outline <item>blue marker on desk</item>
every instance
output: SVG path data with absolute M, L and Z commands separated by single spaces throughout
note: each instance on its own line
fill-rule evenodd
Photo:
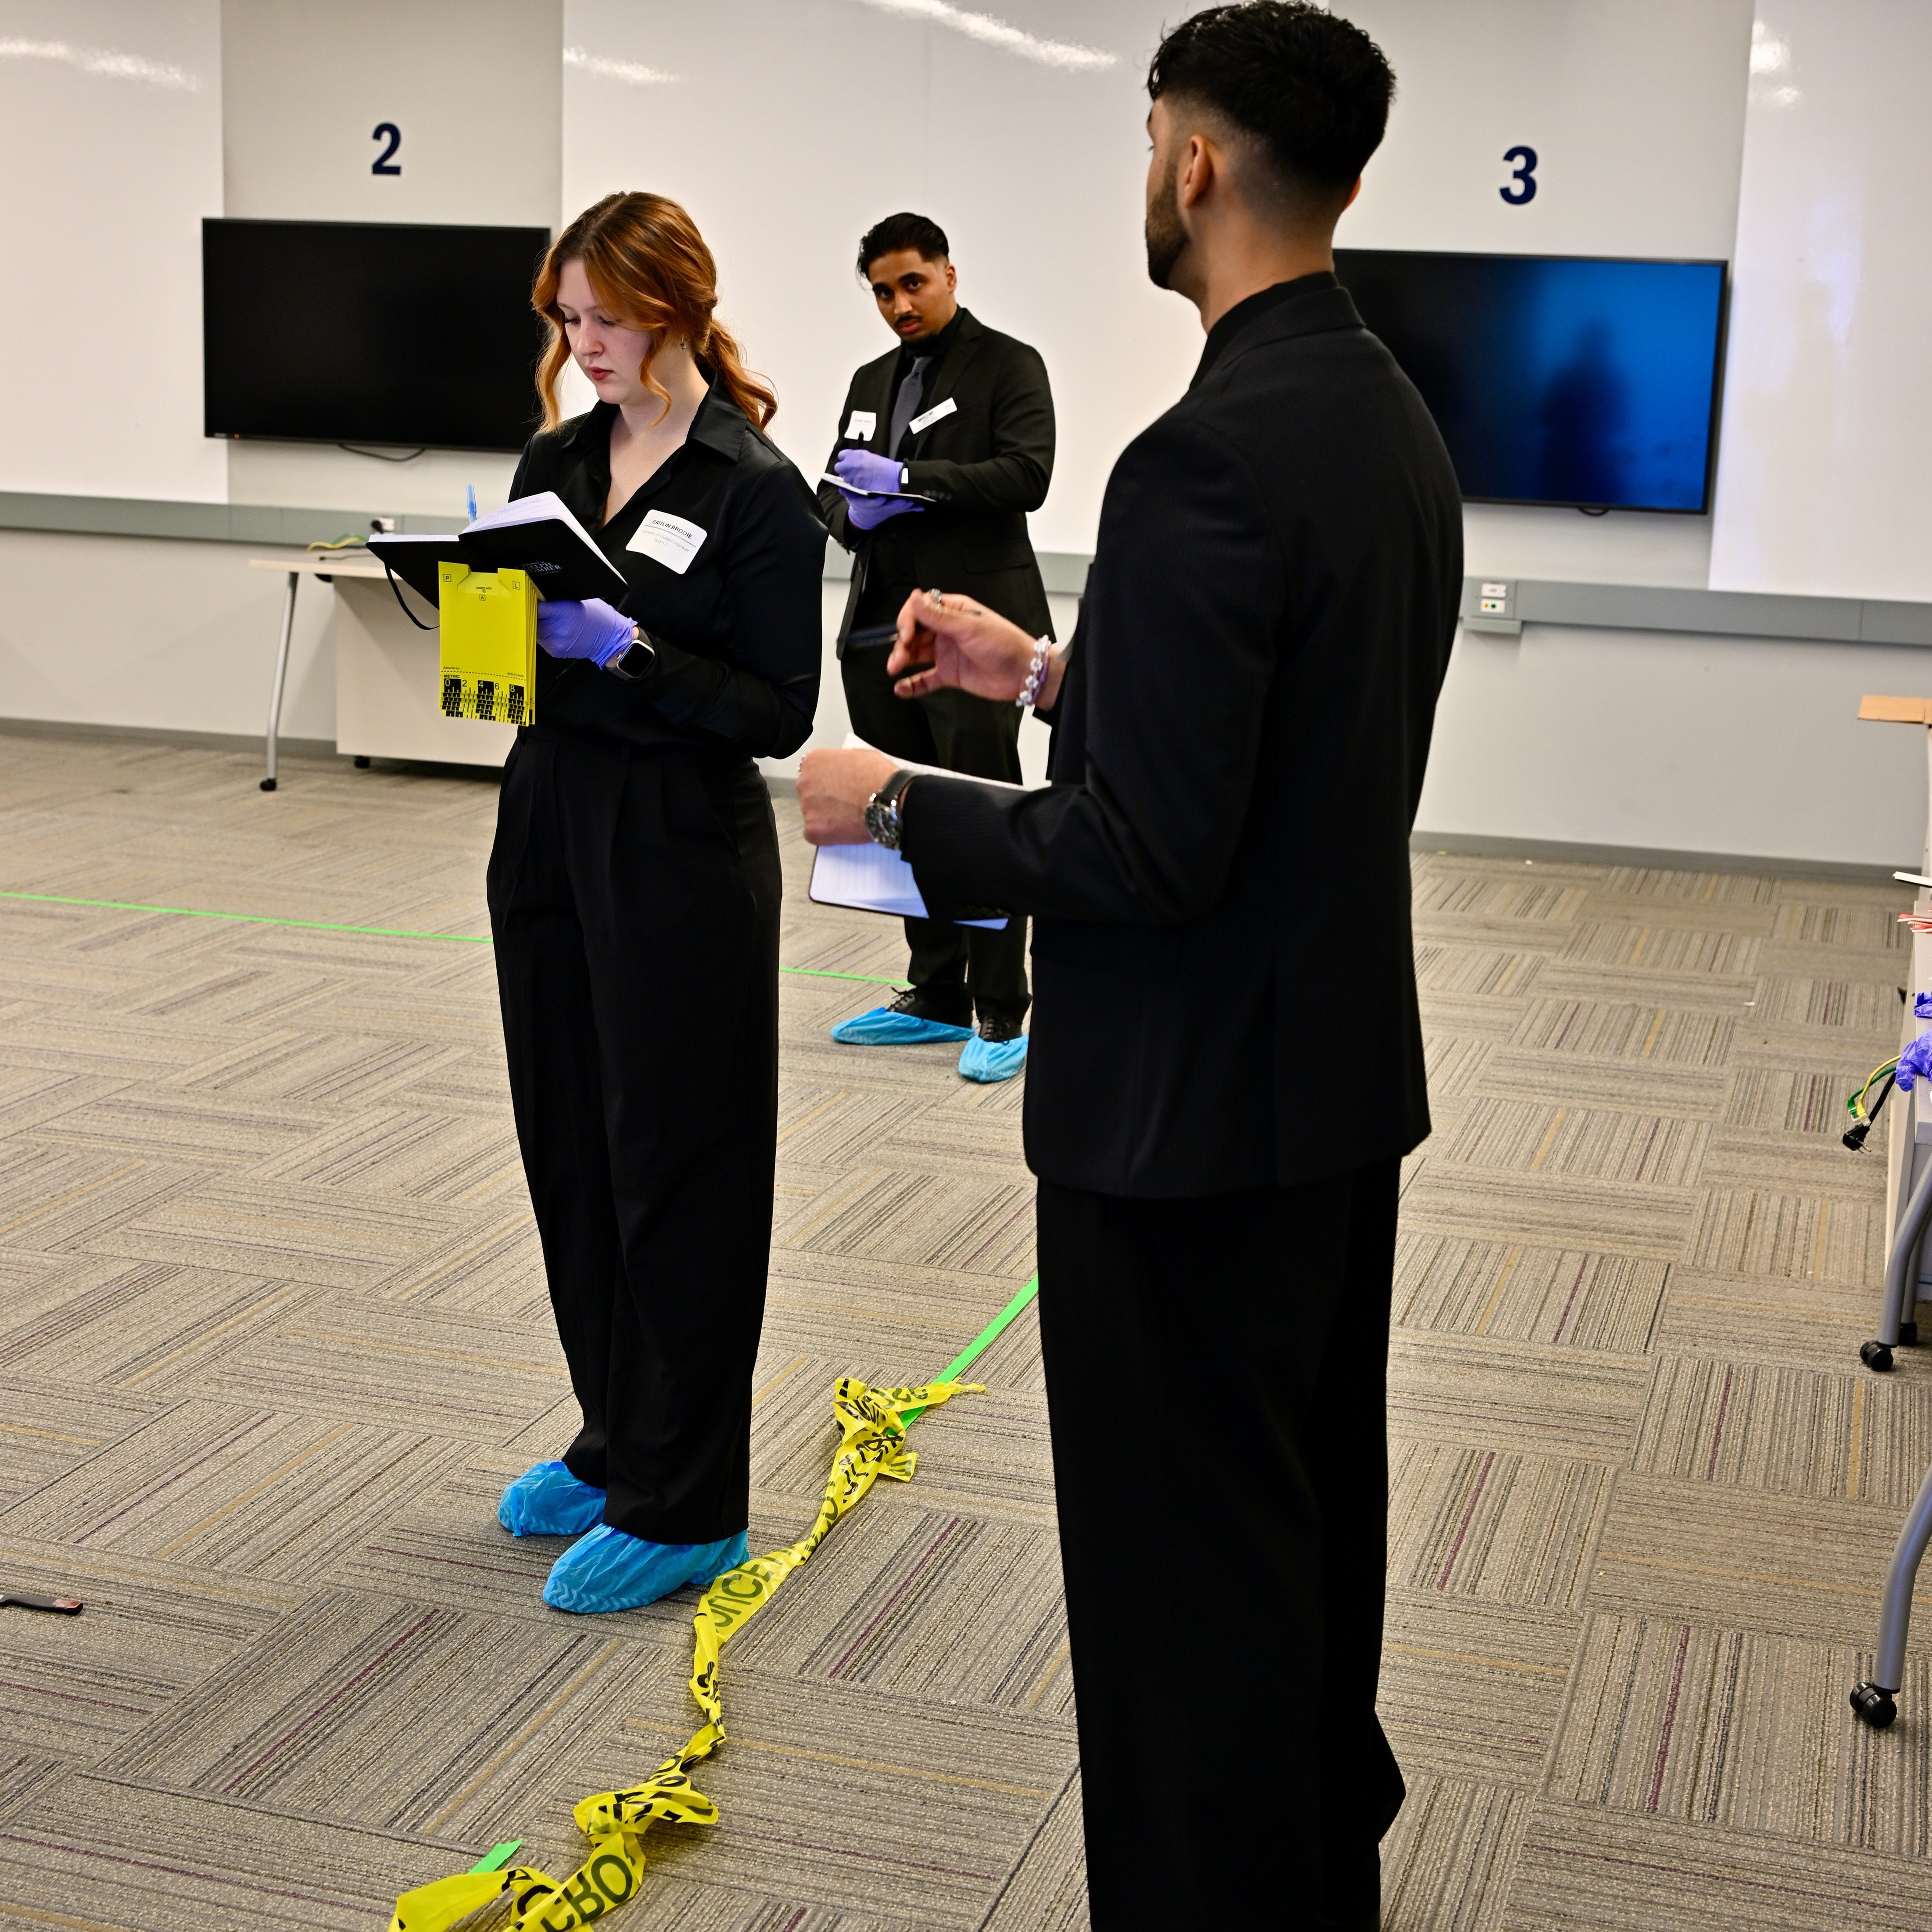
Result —
M 468 518 L 472 524 L 477 519 L 477 507 L 475 489 L 473 484 L 466 487 Z

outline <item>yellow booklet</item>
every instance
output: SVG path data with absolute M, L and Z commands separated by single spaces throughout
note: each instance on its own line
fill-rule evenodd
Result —
M 522 570 L 505 568 L 493 572 L 478 572 L 463 563 L 445 560 L 438 563 L 441 707 L 445 716 L 526 725 L 534 721 L 537 592 L 530 576 Z

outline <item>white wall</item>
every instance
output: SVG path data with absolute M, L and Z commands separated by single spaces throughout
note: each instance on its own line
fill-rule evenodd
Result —
M 1932 650 L 1527 625 L 1520 638 L 1465 632 L 1458 640 L 1440 708 L 1418 828 L 1430 837 L 1480 836 L 1916 868 L 1924 844 L 1928 808 L 1924 732 L 1856 720 L 1864 692 L 1932 692 Z
M 285 576 L 248 568 L 249 550 L 237 544 L 0 530 L 0 718 L 260 736 L 263 733 L 281 614 Z M 326 640 L 333 592 L 309 581 L 301 590 L 281 728 L 287 737 L 334 740 L 333 656 Z M 84 586 L 84 603 L 76 612 L 76 586 Z
M 200 220 L 221 212 L 221 82 L 218 0 L 8 0 L 0 47 L 0 254 L 8 268 L 8 298 L 0 304 L 0 490 L 220 501 L 226 492 L 222 451 L 202 437 Z
M 1932 258 L 1925 201 L 1932 174 L 1932 121 L 1924 88 L 1932 58 L 1932 10 L 1921 0 L 1766 0 L 1754 52 L 1712 578 L 1720 587 L 1916 600 L 1932 598 L 1931 376 L 1928 371 L 1927 320 L 1932 313 Z
M 1352 247 L 1727 259 L 1735 230 L 1752 0 L 1342 0 L 1336 8 L 1374 36 L 1398 75 L 1397 104 L 1384 146 L 1369 165 L 1361 197 L 1343 219 L 1337 242 Z M 1498 191 L 1511 178 L 1503 153 L 1520 143 L 1536 151 L 1538 193 L 1521 206 L 1505 203 Z
M 565 0 L 564 199 L 569 212 L 616 188 L 651 187 L 686 201 L 718 256 L 724 309 L 782 397 L 775 435 L 806 469 L 823 460 L 850 370 L 890 342 L 849 268 L 856 237 L 876 215 L 904 205 L 934 214 L 952 238 L 963 299 L 986 320 L 1040 346 L 1054 380 L 1060 438 L 1053 490 L 1031 526 L 1039 548 L 1090 550 L 1106 476 L 1123 444 L 1183 391 L 1202 342 L 1192 309 L 1147 282 L 1142 242 L 1146 59 L 1174 10 L 1153 0 L 1021 0 L 998 11 L 1034 43 L 1033 51 L 979 41 L 943 22 L 857 0 L 746 0 L 726 36 L 705 14 L 663 0 Z M 1339 238 L 1347 245 L 1729 257 L 1735 229 L 1752 0 L 1346 0 L 1342 9 L 1378 38 L 1399 74 L 1397 112 Z M 1592 580 L 1704 583 L 1708 520 L 1478 508 L 1470 538 L 1484 569 Z M 1539 194 L 1521 208 L 1503 202 L 1504 151 L 1522 141 L 1538 149 Z M 854 149 L 839 109 L 852 101 L 890 104 L 895 140 Z M 742 113 L 744 45 L 787 82 L 761 92 L 755 117 Z M 1052 43 L 1088 49 L 1108 65 L 1054 66 Z
M 224 212 L 229 218 L 556 226 L 560 200 L 561 0 L 334 0 L 324 10 L 308 0 L 226 0 L 221 10 Z M 353 508 L 364 505 L 460 516 L 469 484 L 486 507 L 506 496 L 514 455 L 432 451 L 407 463 L 388 463 L 325 446 L 246 441 L 226 445 L 231 502 Z M 400 129 L 400 176 L 374 176 L 371 164 L 386 146 L 370 136 L 382 122 Z M 438 326 L 460 326 L 453 313 Z
M 1366 170 L 1362 194 L 1342 221 L 1336 240 L 1346 247 L 1730 259 L 1735 236 L 1752 10 L 1747 0 L 1342 0 L 1338 8 L 1376 38 L 1396 71 L 1399 94 L 1388 138 Z M 1622 512 L 1587 519 L 1575 511 L 1471 505 L 1465 523 L 1470 568 L 1503 576 L 1704 586 L 1710 543 L 1709 518 Z M 1519 206 L 1502 199 L 1512 171 L 1503 154 L 1520 144 L 1535 150 L 1537 194 Z
M 1045 507 L 1030 520 L 1038 548 L 1090 550 L 1105 476 L 1122 446 L 1184 389 L 1202 341 L 1194 311 L 1147 282 L 1142 244 L 1145 62 L 1163 18 L 1163 0 L 1004 0 L 992 10 L 1024 32 L 1024 47 L 986 43 L 936 20 L 857 0 L 738 0 L 724 33 L 716 12 L 669 0 L 566 0 L 563 137 L 564 204 L 571 214 L 612 190 L 649 188 L 686 204 L 719 261 L 722 312 L 781 398 L 772 434 L 807 474 L 815 474 L 835 441 L 837 411 L 852 370 L 892 344 L 854 269 L 858 237 L 881 215 L 908 206 L 939 220 L 951 241 L 962 300 L 987 323 L 1034 344 L 1048 362 L 1059 421 L 1055 475 Z M 1054 64 L 1061 46 L 1091 50 L 1087 64 Z
M 1168 12 L 1151 0 L 1004 0 L 997 10 L 1025 43 L 895 10 L 890 0 L 742 0 L 730 16 L 658 0 L 424 0 L 404 9 L 351 0 L 328 20 L 290 0 L 229 0 L 219 46 L 212 0 L 13 1 L 7 27 L 60 51 L 0 56 L 0 151 L 34 192 L 0 204 L 10 260 L 37 260 L 117 222 L 142 268 L 152 356 L 173 374 L 110 434 L 74 435 L 98 386 L 62 364 L 64 340 L 17 303 L 0 322 L 0 488 L 218 497 L 220 448 L 200 437 L 198 220 L 220 202 L 221 77 L 227 76 L 226 213 L 554 223 L 611 187 L 652 185 L 686 199 L 719 254 L 726 312 L 781 389 L 780 440 L 815 468 L 850 369 L 888 340 L 849 270 L 856 232 L 891 206 L 927 207 L 952 230 L 968 302 L 1048 354 L 1060 408 L 1060 466 L 1034 538 L 1046 549 L 1089 548 L 1102 479 L 1121 442 L 1184 386 L 1201 339 L 1190 310 L 1145 284 L 1140 239 L 1144 61 Z M 1896 395 L 1906 394 L 1924 292 L 1900 280 L 1922 231 L 1912 36 L 1928 16 L 1904 0 L 1796 0 L 1766 15 L 1796 64 L 1770 76 L 1831 118 L 1774 118 L 1762 88 L 1748 107 L 1749 0 L 1342 0 L 1388 49 L 1400 78 L 1396 116 L 1342 237 L 1353 244 L 1730 256 L 1746 150 L 1738 329 L 1775 346 L 1858 237 L 1853 324 L 1830 364 L 1832 408 L 1883 426 L 1859 359 L 1878 342 Z M 1932 691 L 1932 653 L 1529 628 L 1520 640 L 1466 638 L 1451 670 L 1421 822 L 1431 832 L 1887 862 L 1918 853 L 1924 774 L 1916 734 L 1852 723 L 1862 690 Z M 280 590 L 236 548 L 9 534 L 0 540 L 0 714 L 254 733 L 264 706 Z M 1712 574 L 1710 519 L 1472 506 L 1468 565 L 1483 574 L 1696 586 Z M 394 467 L 291 445 L 232 450 L 236 499 L 452 512 L 472 480 L 487 502 L 508 482 L 478 458 L 435 455 Z M 1736 483 L 1812 485 L 1780 412 L 1792 398 L 1820 421 L 1820 391 L 1766 388 L 1776 358 L 1747 343 L 1734 350 L 1720 501 L 1756 515 Z M 162 622 L 109 645 L 112 674 L 70 646 L 70 616 L 38 588 L 76 569 Z M 296 736 L 332 734 L 326 592 L 305 591 L 286 728 Z M 1872 524 L 1832 541 L 1858 580 L 1828 586 L 1878 595 L 1906 553 L 1927 555 L 1916 525 Z M 1536 147 L 1539 195 L 1522 209 L 1502 202 L 1504 147 Z M 369 176 L 376 119 L 404 128 L 400 181 Z M 1926 425 L 1912 409 L 1893 411 L 1886 450 L 1912 464 Z M 846 728 L 834 671 L 814 742 L 836 741 Z M 1775 548 L 1812 568 L 1796 540 L 1820 520 L 1803 506 Z M 1852 214 L 1833 226 L 1830 196 L 1798 194 L 1814 165 Z M 1022 748 L 1036 772 L 1045 739 L 1029 724 Z
M 1418 821 L 1426 832 L 1876 864 L 1913 863 L 1924 834 L 1926 771 L 1918 734 L 1856 722 L 1864 690 L 1932 691 L 1932 651 L 1528 626 L 1519 640 L 1466 633 L 1457 642 Z M 1377 37 L 1397 71 L 1400 90 L 1390 135 L 1337 238 L 1349 246 L 1739 258 L 1738 321 L 1750 328 L 1744 244 L 1736 242 L 1742 168 L 1747 207 L 1778 248 L 1805 252 L 1781 183 L 1755 189 L 1748 160 L 1764 109 L 1761 86 L 1747 106 L 1753 21 L 1751 0 L 1343 0 L 1340 9 Z M 1713 518 L 1472 505 L 1465 512 L 1467 568 L 1485 575 L 1702 587 L 1713 581 Z M 1794 452 L 1734 433 L 1742 371 L 1736 321 L 1729 376 L 1734 403 L 1720 448 L 1720 494 L 1814 487 Z M 1922 62 L 1899 64 L 1888 136 L 1868 134 L 1851 146 L 1854 170 L 1888 146 L 1921 141 L 1924 118 L 1906 103 Z M 1503 202 L 1504 151 L 1521 142 L 1537 150 L 1538 194 L 1520 208 Z M 1916 247 L 1923 220 L 1869 196 L 1873 218 Z M 1887 566 L 1832 586 L 1852 595 L 1928 595 L 1874 588 L 1898 568 L 1895 538 Z M 1809 45 L 1820 58 L 1842 0 L 1802 0 L 1814 16 Z M 1896 58 L 1853 34 L 1846 74 L 1862 77 Z M 1924 294 L 1891 310 L 1900 331 L 1918 332 Z M 1916 195 L 1925 171 L 1898 155 L 1900 195 Z

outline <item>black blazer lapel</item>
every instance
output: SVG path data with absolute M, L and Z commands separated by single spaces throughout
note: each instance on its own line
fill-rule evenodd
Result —
M 856 371 L 848 394 L 846 412 L 839 425 L 838 443 L 841 447 L 862 448 L 876 452 L 883 452 L 884 439 L 889 428 L 892 374 L 897 362 L 897 352 L 892 352 Z M 854 410 L 870 413 L 874 419 L 872 433 L 861 439 L 847 436 Z

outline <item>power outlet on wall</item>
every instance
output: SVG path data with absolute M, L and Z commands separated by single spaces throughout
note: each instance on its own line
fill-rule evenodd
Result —
M 1514 635 L 1520 634 L 1522 623 L 1516 613 L 1516 583 L 1512 580 L 1483 580 L 1472 586 L 1466 583 L 1462 621 L 1466 630 Z

